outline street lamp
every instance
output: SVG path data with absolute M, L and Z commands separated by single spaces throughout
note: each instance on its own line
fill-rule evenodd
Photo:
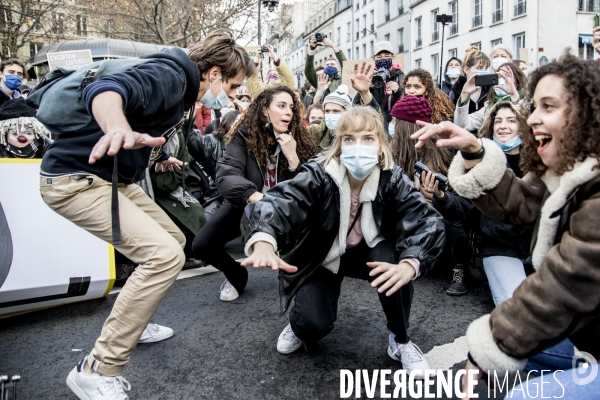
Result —
M 260 0 L 258 3 L 258 45 L 262 47 L 261 36 L 261 5 L 267 8 L 269 12 L 273 12 L 278 5 L 279 4 L 279 0 Z
M 438 75 L 439 77 L 439 87 L 441 88 L 442 77 L 443 71 L 442 73 L 443 57 L 444 32 L 445 25 L 452 22 L 452 15 L 449 15 L 443 14 L 441 15 L 437 15 L 436 18 L 436 22 L 438 23 L 442 23 L 442 38 L 441 42 L 440 63 L 440 67 Z

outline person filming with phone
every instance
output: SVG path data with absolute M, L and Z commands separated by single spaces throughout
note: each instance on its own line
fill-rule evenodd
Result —
M 336 90 L 342 84 L 342 77 L 341 68 L 346 58 L 343 52 L 323 33 L 317 33 L 310 36 L 309 43 L 309 48 L 305 65 L 305 75 L 307 80 L 312 86 L 318 88 L 313 99 L 313 104 L 320 102 L 330 93 Z M 325 68 L 322 74 L 317 75 L 314 56 L 319 46 L 325 46 L 331 48 L 335 55 L 336 59 L 328 59 L 325 64 Z
M 242 119 L 231 128 L 225 139 L 227 145 L 225 155 L 217 163 L 216 181 L 219 191 L 226 201 L 202 229 L 193 241 L 192 248 L 197 258 L 209 263 L 224 273 L 226 278 L 220 289 L 220 300 L 225 301 L 233 301 L 244 291 L 248 278 L 248 272 L 224 250 L 225 244 L 240 235 L 240 222 L 244 209 L 247 204 L 261 200 L 265 192 L 280 182 L 293 178 L 305 162 L 316 153 L 314 141 L 303 126 L 300 103 L 292 90 L 283 85 L 266 89 L 256 98 L 243 115 Z

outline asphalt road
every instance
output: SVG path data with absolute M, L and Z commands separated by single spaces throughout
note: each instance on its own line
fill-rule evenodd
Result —
M 219 287 L 224 279 L 221 272 L 177 280 L 154 316 L 153 322 L 172 327 L 176 336 L 163 342 L 138 346 L 123 374 L 131 384 L 130 399 L 340 399 L 340 369 L 397 370 L 402 366 L 387 356 L 387 332 L 384 315 L 375 292 L 365 281 L 347 279 L 343 284 L 336 326 L 332 333 L 322 340 L 313 355 L 302 351 L 285 356 L 276 351 L 277 336 L 287 324 L 287 315 L 280 318 L 277 290 L 277 274 L 269 270 L 250 270 L 249 283 L 243 296 L 230 304 L 219 301 Z M 111 294 L 108 298 L 67 305 L 0 320 L 0 374 L 21 374 L 22 380 L 18 391 L 19 399 L 75 399 L 65 384 L 66 376 L 76 363 L 90 351 L 117 296 Z M 424 353 L 435 352 L 435 347 L 451 343 L 464 335 L 468 323 L 494 308 L 489 289 L 479 273 L 475 272 L 476 286 L 465 296 L 456 298 L 444 294 L 451 273 L 436 270 L 415 282 L 415 292 L 409 330 L 412 340 L 419 345 Z M 464 367 L 466 354 L 450 350 L 443 356 L 457 361 L 452 370 Z M 487 387 L 481 383 L 478 388 L 479 398 L 488 399 Z M 230 253 L 239 256 L 241 251 L 239 243 L 230 246 Z M 380 398 L 378 389 L 374 398 Z M 362 398 L 367 398 L 363 389 Z

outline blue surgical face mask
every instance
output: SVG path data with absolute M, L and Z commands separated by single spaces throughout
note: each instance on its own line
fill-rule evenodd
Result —
M 341 114 L 335 114 L 331 113 L 325 115 L 325 123 L 327 127 L 329 130 L 334 132 L 336 131 Z
M 393 121 L 389 123 L 388 128 L 388 133 L 390 137 L 393 137 L 395 133 L 395 124 Z
M 529 73 L 528 70 L 524 70 L 526 71 L 522 71 L 525 77 L 527 78 L 529 77 Z
M 341 146 L 341 155 L 340 159 L 351 175 L 357 180 L 361 181 L 367 178 L 379 161 L 378 152 L 380 146 L 372 146 L 355 144 L 357 145 Z
M 482 70 L 472 69 L 471 72 L 472 72 L 476 75 L 483 75 L 488 73 L 488 71 L 486 70 Z
M 509 96 L 509 94 L 502 89 L 498 88 L 494 88 L 494 90 L 497 96 L 504 97 Z
M 4 82 L 5 86 L 11 90 L 15 90 L 19 89 L 22 83 L 22 79 L 23 78 L 18 75 L 5 75 L 4 80 Z
M 242 102 L 242 104 L 246 110 L 249 106 L 251 104 L 248 102 Z
M 336 67 L 329 65 L 331 66 L 327 66 L 324 70 L 324 73 L 331 78 L 331 77 L 335 76 L 338 72 L 338 70 Z
M 201 99 L 200 102 L 208 108 L 213 109 L 220 109 L 225 107 L 232 101 L 222 88 L 222 80 L 221 82 L 221 89 L 216 98 L 214 96 L 209 88 Z
M 447 77 L 452 79 L 454 78 L 458 78 L 460 75 L 460 69 L 456 68 L 449 68 L 446 73 L 446 75 Z
M 503 143 L 499 141 L 495 138 L 493 138 L 494 143 L 495 143 L 505 152 L 512 150 L 522 144 L 522 140 L 521 140 L 520 136 L 516 136 L 516 137 L 505 143 Z

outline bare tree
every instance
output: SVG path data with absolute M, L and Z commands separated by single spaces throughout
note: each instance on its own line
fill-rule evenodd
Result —
M 63 13 L 54 13 L 64 4 L 64 0 L 47 0 L 43 1 L 35 0 L 0 0 L 0 32 L 1 44 L 0 57 L 4 59 L 17 56 L 19 50 L 31 42 L 38 38 L 46 38 L 51 37 L 55 40 L 63 36 L 68 17 Z
M 94 28 L 99 34 L 109 37 L 135 40 L 165 45 L 174 45 L 182 47 L 186 47 L 196 42 L 213 30 L 223 28 L 232 30 L 237 38 L 246 37 L 253 24 L 257 0 L 224 0 L 220 1 L 208 0 L 191 1 L 185 0 L 91 0 L 90 4 L 96 16 Z

